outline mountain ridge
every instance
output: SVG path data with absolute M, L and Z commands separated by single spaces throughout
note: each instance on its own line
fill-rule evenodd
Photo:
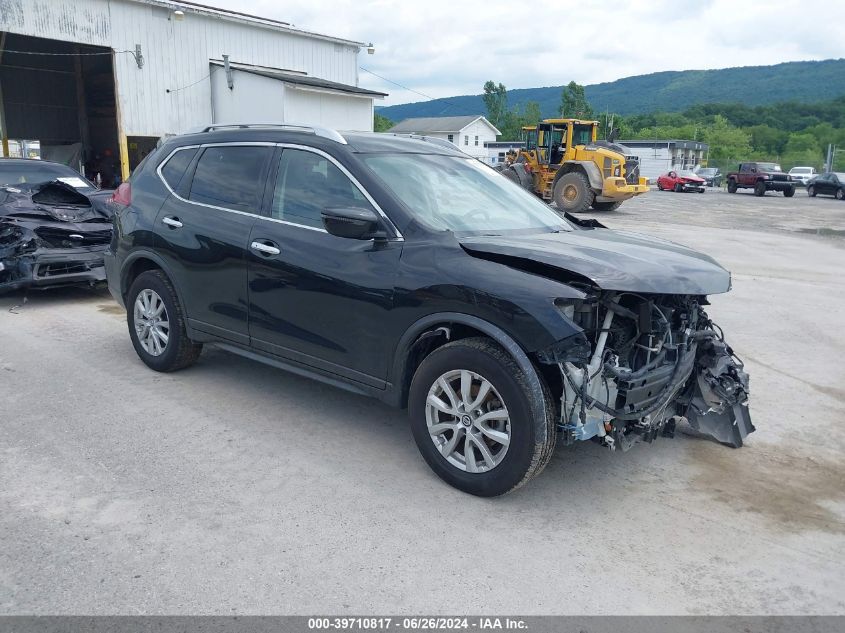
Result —
M 832 99 L 845 94 L 845 58 L 814 61 L 794 61 L 765 66 L 747 66 L 700 70 L 662 71 L 584 86 L 586 95 L 595 111 L 608 110 L 622 115 L 643 114 L 660 111 L 677 112 L 696 104 L 709 103 L 739 103 L 750 106 L 765 105 L 787 101 L 811 103 Z M 391 106 L 377 107 L 375 112 L 397 122 L 406 118 L 428 116 L 454 116 L 484 113 L 485 109 L 481 94 L 457 96 Z M 561 92 L 564 85 L 508 90 L 508 106 L 522 107 L 531 100 L 539 103 L 542 117 L 557 117 Z

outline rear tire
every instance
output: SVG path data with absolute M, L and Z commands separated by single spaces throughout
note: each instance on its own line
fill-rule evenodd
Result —
M 623 201 L 603 202 L 595 202 L 591 205 L 594 210 L 598 211 L 607 212 L 614 211 L 620 207 Z
M 809 197 L 815 197 L 817 194 L 816 190 L 814 185 L 809 185 L 807 188 L 807 193 Z
M 788 197 L 789 198 L 794 196 L 795 192 L 795 187 L 793 186 L 783 191 L 783 193 L 784 197 Z
M 570 172 L 560 177 L 554 186 L 553 197 L 557 208 L 561 211 L 575 213 L 586 211 L 592 204 L 595 196 L 585 175 L 579 172 Z
M 764 196 L 766 192 L 766 184 L 762 181 L 757 181 L 754 188 L 754 196 L 760 197 Z
M 735 180 L 729 178 L 727 186 L 727 189 L 729 193 L 733 194 L 737 192 L 737 184 Z
M 142 273 L 133 282 L 127 296 L 127 322 L 131 340 L 137 354 L 148 367 L 158 372 L 171 372 L 187 367 L 196 361 L 202 350 L 202 344 L 194 343 L 187 335 L 184 312 L 171 281 L 161 269 Z
M 519 487 L 541 472 L 551 458 L 557 439 L 554 410 L 548 388 L 543 383 L 544 420 L 537 420 L 533 414 L 531 390 L 528 381 L 516 361 L 503 349 L 491 340 L 479 337 L 459 340 L 438 348 L 423 360 L 413 377 L 409 395 L 409 413 L 413 435 L 422 456 L 435 473 L 448 484 L 473 495 L 488 497 L 501 495 Z M 477 400 L 486 382 L 490 387 L 480 404 L 468 401 Z M 482 419 L 487 412 L 507 416 Z M 466 383 L 469 396 L 465 399 L 462 389 Z M 442 385 L 450 386 L 451 395 Z

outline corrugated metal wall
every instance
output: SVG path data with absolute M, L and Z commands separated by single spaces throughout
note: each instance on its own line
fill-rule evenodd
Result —
M 116 51 L 134 50 L 137 43 L 142 47 L 144 66 L 139 69 L 132 54 L 115 52 L 115 65 L 119 116 L 124 136 L 157 136 L 181 132 L 191 127 L 212 121 L 209 59 L 219 59 L 227 53 L 231 61 L 301 71 L 310 75 L 357 86 L 357 47 L 275 29 L 192 12 L 186 8 L 183 21 L 172 20 L 168 8 L 129 0 L 0 0 L 0 30 L 34 36 L 110 47 Z

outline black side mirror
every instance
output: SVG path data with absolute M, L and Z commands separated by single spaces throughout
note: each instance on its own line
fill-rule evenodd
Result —
M 324 226 L 329 234 L 339 237 L 359 240 L 386 239 L 387 235 L 382 229 L 379 217 L 373 210 L 362 208 L 348 208 L 332 207 L 323 209 L 321 215 Z

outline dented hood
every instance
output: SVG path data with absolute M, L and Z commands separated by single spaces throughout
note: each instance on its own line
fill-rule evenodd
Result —
M 601 228 L 589 229 L 578 228 L 567 232 L 520 235 L 498 235 L 458 237 L 462 247 L 471 255 L 483 257 L 488 256 L 498 262 L 531 271 L 531 262 L 536 262 L 587 278 L 602 289 L 648 293 L 705 295 L 727 292 L 730 288 L 730 273 L 708 256 L 671 242 L 638 234 Z

